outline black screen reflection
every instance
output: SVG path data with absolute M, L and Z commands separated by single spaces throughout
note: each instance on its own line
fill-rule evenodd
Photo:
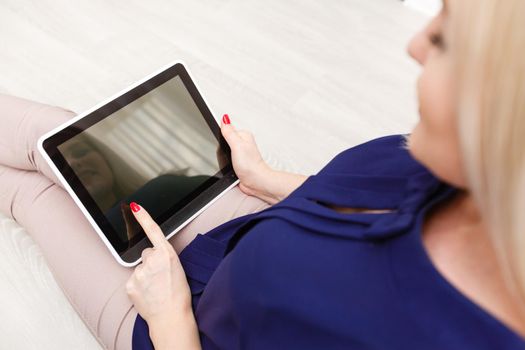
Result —
M 159 218 L 169 209 L 177 206 L 203 184 L 213 177 L 209 175 L 202 175 L 190 176 L 179 173 L 166 173 L 149 180 L 139 174 L 109 148 L 85 134 L 81 134 L 75 137 L 62 148 L 61 152 L 76 175 L 117 233 L 121 241 L 131 241 L 141 230 L 128 205 L 133 201 L 140 203 L 150 214 L 154 218 Z M 217 162 L 220 169 L 227 159 L 218 148 L 217 154 Z

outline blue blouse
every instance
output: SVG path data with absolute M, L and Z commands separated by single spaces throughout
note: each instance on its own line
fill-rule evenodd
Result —
M 457 290 L 436 270 L 428 256 L 421 240 L 421 226 L 426 213 L 430 208 L 452 196 L 458 190 L 437 179 L 402 147 L 404 140 L 400 134 L 376 139 L 341 152 L 317 174 L 310 177 L 284 200 L 260 212 L 239 217 L 196 237 L 180 254 L 180 259 L 186 273 L 193 297 L 193 307 L 203 349 L 462 349 L 525 349 L 525 340 Z M 152 349 L 146 322 L 138 315 L 133 330 L 133 350 Z M 325 204 L 347 207 L 391 210 L 383 213 L 339 213 Z

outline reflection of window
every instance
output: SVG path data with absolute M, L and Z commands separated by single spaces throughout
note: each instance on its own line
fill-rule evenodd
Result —
M 89 129 L 89 133 L 100 141 L 104 143 L 124 159 L 128 161 L 132 167 L 149 179 L 165 172 L 179 172 L 190 176 L 202 174 L 212 175 L 219 171 L 216 154 L 218 144 L 195 104 L 179 78 L 174 78 L 161 86 L 118 111 L 112 116 Z

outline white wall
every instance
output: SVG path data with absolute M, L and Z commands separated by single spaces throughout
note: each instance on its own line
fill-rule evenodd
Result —
M 437 13 L 441 8 L 442 4 L 442 0 L 405 0 L 405 4 L 408 6 L 420 11 L 428 15 L 433 15 Z

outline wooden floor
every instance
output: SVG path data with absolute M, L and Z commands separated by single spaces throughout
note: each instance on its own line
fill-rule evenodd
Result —
M 265 159 L 275 168 L 309 174 L 315 173 L 338 152 L 369 139 L 387 134 L 409 132 L 417 120 L 415 84 L 419 69 L 406 53 L 407 40 L 428 20 L 423 14 L 410 10 L 397 0 L 227 0 L 173 1 L 41 0 L 1 0 L 0 6 L 0 91 L 68 108 L 80 112 L 173 60 L 184 59 L 217 117 L 228 112 L 235 126 L 253 131 Z M 2 216 L 0 220 L 0 237 L 0 255 L 12 257 L 10 268 L 0 267 L 0 279 L 11 281 L 0 285 L 0 305 L 3 315 L 0 319 L 0 348 L 68 348 L 68 341 L 77 341 L 76 349 L 97 349 L 98 345 L 87 331 L 76 325 L 72 312 L 53 282 L 36 246 L 27 257 L 28 237 L 15 226 Z M 42 293 L 57 300 L 46 306 L 28 306 L 27 300 L 38 301 Z

